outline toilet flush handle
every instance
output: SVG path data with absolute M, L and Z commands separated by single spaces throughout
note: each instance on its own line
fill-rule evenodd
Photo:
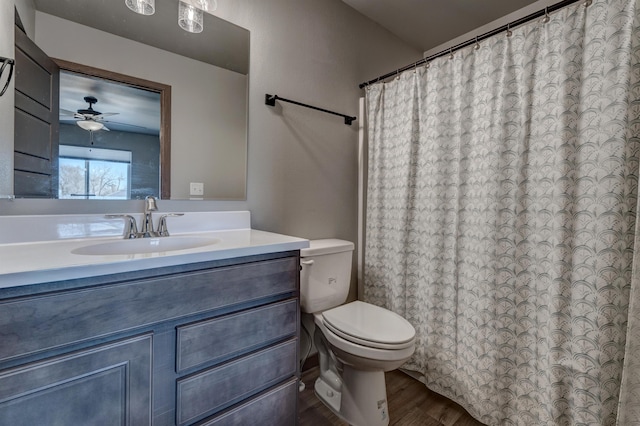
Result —
M 303 260 L 302 262 L 301 260 L 301 265 L 310 265 L 314 264 L 314 260 Z

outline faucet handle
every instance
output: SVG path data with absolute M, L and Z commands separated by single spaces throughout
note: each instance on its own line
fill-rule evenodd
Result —
M 169 232 L 167 228 L 166 218 L 169 217 L 179 217 L 184 215 L 184 213 L 169 213 L 161 216 L 159 220 L 157 234 L 158 232 L 158 236 L 163 237 L 170 236 Z
M 123 237 L 126 239 L 132 239 L 138 237 L 138 231 L 136 221 L 134 217 L 130 215 L 124 214 L 108 214 L 104 217 L 110 219 L 120 218 L 124 219 L 124 224 Z

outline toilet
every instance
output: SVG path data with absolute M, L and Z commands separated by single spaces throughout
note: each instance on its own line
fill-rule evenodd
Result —
M 315 324 L 314 341 L 319 354 L 320 374 L 314 385 L 315 392 L 319 399 L 339 417 L 354 426 L 379 426 L 388 425 L 389 421 L 384 373 L 398 368 L 412 356 L 415 348 L 415 330 L 409 322 L 399 315 L 386 309 L 360 301 L 345 304 L 350 286 L 352 255 L 355 245 L 348 241 L 334 239 L 310 240 L 310 247 L 301 250 L 301 312 L 313 315 Z

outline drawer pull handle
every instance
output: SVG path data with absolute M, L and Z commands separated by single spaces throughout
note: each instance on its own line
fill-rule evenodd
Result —
M 304 260 L 300 262 L 302 263 L 300 264 L 305 265 L 310 265 L 314 264 L 314 260 Z

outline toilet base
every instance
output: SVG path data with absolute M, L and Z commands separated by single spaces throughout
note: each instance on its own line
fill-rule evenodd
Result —
M 315 392 L 317 397 L 329 408 L 338 416 L 341 417 L 340 412 L 341 392 L 337 392 L 330 386 L 320 377 L 316 379 L 314 387 Z
M 341 392 L 337 392 L 320 378 L 315 381 L 315 391 L 320 400 L 338 416 L 353 426 L 387 426 L 389 422 L 389 417 L 386 394 L 386 386 L 384 372 L 380 370 L 359 370 L 344 364 L 342 374 L 342 385 Z

